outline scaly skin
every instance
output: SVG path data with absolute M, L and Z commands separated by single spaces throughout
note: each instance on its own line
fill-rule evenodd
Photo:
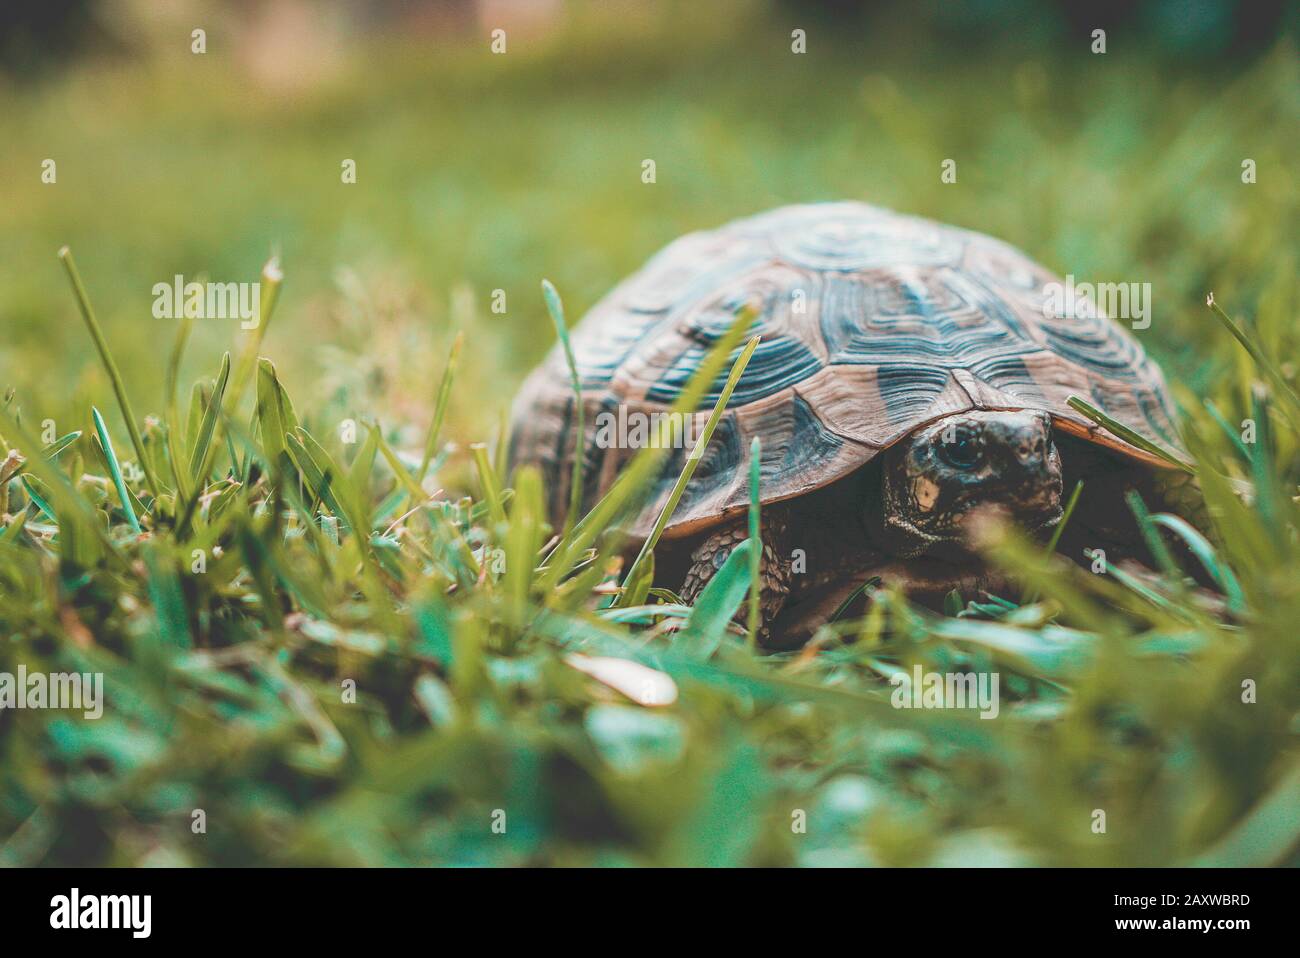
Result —
M 773 509 L 762 517 L 760 531 L 763 547 L 760 563 L 760 611 L 764 637 L 768 634 L 768 627 L 782 609 L 792 589 L 791 560 L 783 548 L 786 534 L 785 510 Z M 720 528 L 704 539 L 691 554 L 691 565 L 679 594 L 685 603 L 693 604 L 718 569 L 722 566 L 733 549 L 748 537 L 748 522 L 738 522 Z M 741 622 L 745 620 L 748 611 L 743 606 L 735 619 Z

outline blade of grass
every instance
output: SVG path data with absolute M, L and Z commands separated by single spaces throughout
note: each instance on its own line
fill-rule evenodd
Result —
M 379 427 L 378 423 L 371 423 L 370 428 L 378 446 L 380 452 L 394 474 L 399 484 L 408 496 L 406 512 L 423 503 L 429 498 L 417 481 L 410 474 L 405 465 L 383 437 Z
M 66 475 L 50 460 L 41 455 L 42 446 L 17 420 L 8 410 L 0 410 L 0 424 L 5 424 L 7 440 L 26 458 L 25 469 L 42 482 L 52 500 L 65 515 L 62 521 L 57 519 L 49 503 L 39 507 L 60 527 L 61 533 L 70 532 L 74 526 L 79 526 L 90 532 L 90 537 L 73 532 L 76 541 L 64 554 L 72 556 L 76 561 L 88 566 L 99 559 L 102 553 L 91 545 L 95 541 L 130 569 L 130 564 L 122 554 L 102 522 L 102 518 L 84 496 L 78 492 Z M 25 473 L 22 478 L 29 496 L 33 493 Z
M 623 607 L 644 604 L 653 584 L 655 569 L 654 555 L 651 553 L 648 560 L 641 566 L 638 576 L 635 580 L 629 579 L 623 583 L 623 590 L 619 597 L 619 605 Z
M 274 365 L 267 359 L 261 358 L 257 364 L 257 411 L 264 453 L 268 462 L 276 462 L 285 450 L 285 436 L 297 427 L 297 418 L 277 377 Z
M 279 292 L 283 279 L 278 254 L 273 254 L 264 265 L 260 275 L 259 314 L 258 325 L 246 342 L 233 382 L 228 392 L 228 403 L 227 412 L 233 413 L 241 400 L 248 381 L 256 369 L 259 350 L 278 300 Z
M 1061 519 L 1053 530 L 1045 551 L 1049 556 L 1056 551 L 1065 528 L 1069 521 L 1077 505 L 1084 487 L 1084 480 L 1078 480 L 1064 510 Z
M 1249 450 L 1237 430 L 1233 429 L 1214 403 L 1208 398 L 1203 401 L 1204 406 L 1209 414 L 1233 445 L 1244 460 L 1250 461 L 1251 455 Z
M 230 463 L 230 473 L 240 481 L 243 481 L 246 474 L 234 444 L 233 440 L 228 431 L 223 431 L 223 436 L 226 446 L 227 453 Z
M 367 431 L 366 438 L 348 468 L 348 481 L 357 490 L 359 495 L 366 496 L 368 492 L 375 459 L 378 449 L 377 437 L 378 427 Z
M 46 446 L 42 451 L 42 455 L 49 459 L 54 459 L 81 437 L 82 432 L 78 430 L 66 434 L 58 438 L 53 442 Z
M 223 430 L 232 464 L 232 469 L 237 488 L 246 488 L 252 461 L 261 452 L 250 435 L 231 419 L 223 410 L 219 410 L 223 425 Z M 186 537 L 194 516 L 198 511 L 198 507 L 206 490 L 200 483 L 193 492 L 182 513 L 177 525 L 177 538 L 182 539 Z M 240 469 L 235 444 L 237 439 L 247 451 L 242 469 Z
M 25 527 L 28 518 L 31 514 L 31 511 L 25 504 L 0 534 L 0 545 L 12 544 L 17 541 Z
M 180 420 L 176 393 L 180 366 L 185 346 L 191 331 L 193 321 L 187 310 L 181 309 L 181 316 L 165 376 L 164 395 L 168 411 L 168 423 L 165 431 L 168 456 L 179 502 L 186 501 L 190 494 L 190 479 L 183 467 L 184 457 L 178 430 Z
M 423 455 L 416 479 L 417 487 L 423 482 L 434 454 L 445 415 L 464 339 L 463 331 L 458 333 L 453 341 L 438 391 L 433 416 L 426 439 Z
M 575 412 L 574 447 L 569 502 L 561 535 L 565 538 L 572 529 L 581 507 L 585 440 L 584 406 L 580 378 L 573 349 L 560 298 L 554 286 L 547 280 L 542 280 L 543 297 L 564 352 L 574 396 Z
M 23 474 L 20 478 L 26 493 L 37 508 L 49 518 L 51 522 L 58 524 L 58 518 L 52 506 L 36 487 L 35 483 L 40 481 Z
M 1066 566 L 1063 559 L 1043 555 L 1041 543 L 1031 541 L 1013 526 L 998 526 L 984 547 L 1000 567 L 1024 580 L 1035 595 L 1046 595 L 1057 602 L 1072 621 L 1088 623 L 1099 632 L 1118 629 L 1117 618 L 1101 604 L 1094 602 L 1090 592 L 1095 586 L 1094 580 L 1102 578 L 1082 571 L 1072 564 Z M 1090 558 L 1090 549 L 1084 552 Z
M 646 561 L 646 556 L 652 552 L 683 494 L 726 407 L 732 393 L 760 340 L 756 334 L 749 341 L 734 365 L 724 387 L 704 428 L 689 456 L 636 559 L 626 577 L 631 580 L 637 572 L 637 566 Z
M 90 303 L 69 247 L 65 246 L 59 250 L 58 255 L 69 277 L 81 314 L 109 377 L 135 453 L 150 489 L 156 497 L 163 490 L 153 472 L 122 378 Z
M 880 584 L 881 580 L 880 576 L 873 576 L 862 582 L 843 600 L 827 621 L 832 623 L 840 619 L 852 605 L 866 590 L 874 588 Z
M 207 395 L 205 385 L 202 380 L 197 380 L 192 384 L 182 433 L 187 448 L 192 448 L 197 441 L 198 433 L 207 404 Z M 173 419 L 170 424 L 178 430 L 182 430 L 181 420 Z M 183 464 L 189 461 L 184 457 L 179 461 Z
M 142 529 L 137 518 L 106 426 L 100 413 L 96 407 L 92 406 L 91 411 L 95 430 L 109 466 L 110 475 L 121 502 L 122 507 L 132 531 L 138 535 L 142 533 Z
M 1120 439 L 1190 474 L 1196 474 L 1195 467 L 1179 458 L 1150 440 L 1142 436 L 1077 396 L 1072 395 L 1067 398 L 1067 404 Z
M 1182 589 L 1183 574 L 1159 531 L 1152 525 L 1149 511 L 1136 490 L 1129 490 L 1125 495 L 1125 499 L 1137 522 L 1141 534 L 1157 564 L 1172 586 Z
M 757 435 L 752 440 L 750 454 L 750 505 L 748 518 L 749 540 L 757 545 L 750 552 L 750 573 L 751 579 L 747 618 L 747 640 L 751 649 L 756 648 L 760 619 L 762 541 L 761 536 L 761 502 L 760 489 L 761 467 L 761 439 Z
M 1238 580 L 1230 567 L 1222 561 L 1208 539 L 1182 518 L 1168 513 L 1157 513 L 1150 517 L 1151 521 L 1168 529 L 1182 539 L 1189 549 L 1224 592 L 1229 610 L 1238 615 L 1245 610 L 1245 598 Z
M 493 455 L 493 464 L 496 474 L 504 479 L 508 474 L 508 453 L 510 438 L 510 409 L 509 405 L 504 405 L 499 409 L 498 424 L 498 434 Z
M 470 447 L 478 472 L 488 506 L 493 528 L 496 529 L 505 523 L 505 513 L 502 504 L 500 490 L 496 476 L 488 456 L 486 444 L 474 443 Z
M 366 530 L 356 524 L 355 517 L 335 486 L 340 473 L 317 461 L 312 451 L 302 439 L 303 431 L 287 434 L 285 438 L 287 454 L 303 478 L 307 488 L 318 500 L 323 501 L 336 516 L 349 528 L 356 531 L 359 535 L 364 535 Z
M 0 463 L 0 487 L 4 487 L 11 480 L 21 472 L 26 461 L 18 450 L 14 448 L 6 459 Z M 52 461 L 56 458 L 83 434 L 78 430 L 59 437 L 44 447 L 40 452 L 43 457 Z M 0 508 L 0 514 L 8 510 Z M 1 496 L 4 489 L 0 489 Z
M 174 648 L 187 649 L 193 645 L 187 603 L 181 585 L 174 558 L 165 550 L 160 541 L 155 539 L 142 548 L 142 556 L 147 571 L 148 591 L 155 612 L 157 624 L 156 636 L 166 645 Z
M 1105 566 L 1107 575 L 1127 589 L 1177 620 L 1191 624 L 1196 624 L 1196 616 L 1191 606 L 1181 601 L 1175 601 L 1152 588 L 1134 576 L 1107 560 Z
M 1237 570 L 1248 577 L 1262 573 L 1277 560 L 1273 553 L 1273 540 L 1269 531 L 1264 528 L 1259 512 L 1241 497 L 1232 481 L 1214 469 L 1205 469 L 1199 475 L 1198 480 L 1207 508 L 1214 517 L 1213 522 L 1214 532 L 1221 541 L 1226 554 L 1234 557 Z M 1198 461 L 1212 461 L 1223 454 L 1222 443 L 1216 445 L 1209 442 L 1209 437 L 1191 431 L 1192 450 Z
M 534 580 L 534 573 L 545 520 L 541 474 L 535 466 L 523 466 L 515 477 L 515 496 L 511 505 L 510 523 L 504 540 L 505 568 L 505 589 L 510 620 L 521 625 L 526 621 L 529 593 Z
M 1282 517 L 1282 492 L 1278 489 L 1273 451 L 1269 395 L 1263 384 L 1256 383 L 1251 391 L 1252 416 L 1256 424 L 1256 439 L 1250 455 L 1251 473 L 1255 494 L 1255 507 L 1279 550 L 1284 550 L 1288 533 Z
M 194 438 L 189 466 L 195 485 L 186 499 L 176 527 L 177 539 L 184 539 L 187 535 L 199 502 L 203 496 L 217 448 L 211 442 L 217 419 L 224 419 L 222 402 L 230 375 L 230 353 L 225 352 L 214 391 L 193 434 Z M 229 429 L 225 429 L 224 433 L 232 470 L 242 483 L 247 481 L 246 471 L 241 470 Z M 201 395 L 200 383 L 195 383 L 195 395 Z
M 211 454 L 215 449 L 211 442 L 222 405 L 231 367 L 230 352 L 225 352 L 223 356 L 221 365 L 214 390 L 207 404 L 190 457 L 189 470 L 191 478 L 201 486 L 205 483 L 210 467 Z
M 733 549 L 697 598 L 684 628 L 675 641 L 675 645 L 691 656 L 701 659 L 708 659 L 716 650 L 751 586 L 751 557 L 757 550 L 754 540 L 746 539 Z
M 1288 399 L 1291 407 L 1290 413 L 1300 413 L 1300 397 L 1287 381 L 1280 371 L 1263 352 L 1257 344 L 1245 332 L 1219 305 L 1212 292 L 1207 295 L 1207 305 L 1225 327 L 1250 356 L 1260 370 L 1268 377 L 1283 396 Z
M 559 537 L 547 560 L 541 591 L 545 594 L 553 592 L 562 577 L 569 572 L 600 535 L 642 502 L 671 444 L 672 424 L 677 418 L 694 412 L 701 399 L 741 340 L 757 312 L 755 307 L 748 305 L 739 311 L 732 326 L 713 346 L 670 408 L 670 414 L 662 420 L 658 440 L 650 442 L 635 455 L 606 493 L 584 517 L 578 521 L 568 536 Z

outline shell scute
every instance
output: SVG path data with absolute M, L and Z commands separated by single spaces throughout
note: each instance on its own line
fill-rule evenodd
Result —
M 853 202 L 784 207 L 672 242 L 594 307 L 572 333 L 588 431 L 579 445 L 572 434 L 575 417 L 564 358 L 558 347 L 522 387 L 514 408 L 510 460 L 539 462 L 545 473 L 555 515 L 565 507 L 572 455 L 585 454 L 585 503 L 605 492 L 636 449 L 600 448 L 593 441 L 597 413 L 623 410 L 648 415 L 668 410 L 744 303 L 760 305 L 752 330 L 763 336 L 665 533 L 684 536 L 747 508 L 749 442 L 762 438 L 762 497 L 766 503 L 804 494 L 843 477 L 924 423 L 970 408 L 1044 410 L 1070 432 L 1150 463 L 1152 457 L 1100 431 L 1065 403 L 1076 394 L 1149 439 L 1182 453 L 1164 380 L 1132 335 L 1092 309 L 1059 316 L 1046 306 L 1045 289 L 1059 279 L 1009 245 L 991 237 Z M 639 536 L 652 524 L 690 450 L 674 448 L 650 501 L 629 530 Z M 698 435 L 728 376 L 725 368 L 700 400 L 689 436 Z

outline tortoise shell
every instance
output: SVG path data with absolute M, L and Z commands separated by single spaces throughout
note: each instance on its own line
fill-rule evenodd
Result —
M 633 423 L 667 411 L 743 303 L 762 304 L 751 331 L 762 337 L 664 534 L 668 538 L 698 533 L 748 508 L 748 453 L 752 437 L 761 437 L 761 499 L 766 504 L 810 493 L 849 474 L 922 424 L 968 409 L 1044 410 L 1058 429 L 1158 467 L 1162 462 L 1104 431 L 1066 404 L 1076 394 L 1148 439 L 1181 452 L 1165 381 L 1131 334 L 1093 310 L 1045 316 L 1045 285 L 1060 280 L 1009 245 L 981 234 L 855 202 L 788 206 L 677 239 L 598 303 L 573 330 L 572 341 L 584 404 L 584 506 L 592 505 L 638 450 L 597 441 L 597 415 L 604 412 Z M 512 411 L 511 463 L 536 462 L 544 473 L 552 517 L 564 514 L 575 446 L 574 399 L 564 353 L 558 345 L 523 385 Z M 646 536 L 683 465 L 689 448 L 673 451 L 648 503 L 627 529 L 635 537 Z M 691 419 L 697 436 L 725 384 L 729 362 Z

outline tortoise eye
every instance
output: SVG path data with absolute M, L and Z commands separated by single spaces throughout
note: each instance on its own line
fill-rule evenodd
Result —
M 951 466 L 962 469 L 968 469 L 978 464 L 982 457 L 982 452 L 978 438 L 970 429 L 958 428 L 952 437 L 942 437 L 938 447 L 939 456 Z

